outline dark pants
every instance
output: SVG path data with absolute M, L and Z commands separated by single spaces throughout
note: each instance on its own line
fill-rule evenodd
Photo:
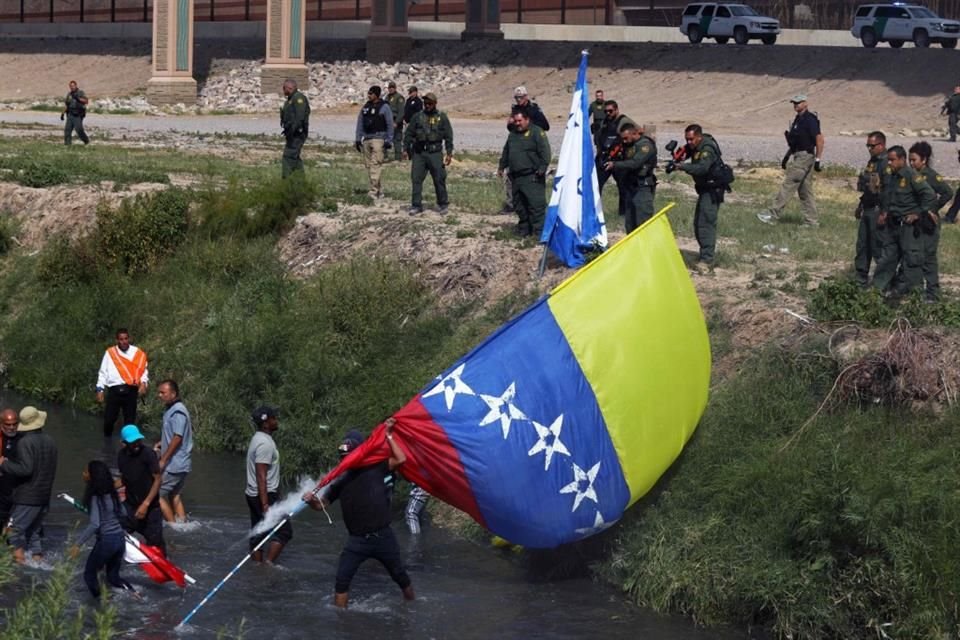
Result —
M 65 145 L 72 145 L 72 132 L 75 130 L 79 139 L 85 144 L 89 144 L 89 139 L 84 130 L 83 125 L 84 116 L 74 115 L 67 113 L 65 117 L 65 124 L 64 135 Z
M 12 498 L 12 493 L 6 492 L 0 495 L 0 535 L 2 535 L 8 524 L 14 504 Z
M 137 414 L 138 386 L 128 385 L 117 385 L 106 390 L 103 430 L 104 437 L 111 437 L 118 417 L 122 410 L 123 424 L 136 424 Z
M 403 122 L 399 123 L 395 120 L 393 145 L 394 159 L 399 162 L 402 158 L 403 144 Z
M 411 170 L 412 192 L 412 206 L 417 207 L 422 207 L 422 197 L 423 183 L 427 174 L 431 175 L 436 195 L 437 206 L 447 206 L 449 202 L 446 186 L 446 169 L 443 163 L 443 155 L 441 151 L 435 152 L 414 152 Z
M 264 514 L 261 508 L 259 496 L 250 496 L 245 494 L 246 502 L 250 513 L 251 525 L 251 529 L 263 520 Z M 285 545 L 292 539 L 293 533 L 292 526 L 289 519 L 272 536 L 271 541 Z M 249 543 L 249 547 L 251 551 L 260 543 L 267 534 L 263 534 L 250 538 Z M 268 492 L 268 505 L 274 505 L 279 499 L 277 492 Z
M 306 135 L 295 135 L 287 136 L 282 158 L 282 177 L 285 178 L 297 171 L 302 172 L 304 169 L 301 157 L 301 151 L 306 139 Z
M 163 536 L 163 519 L 162 512 L 159 506 L 149 508 L 146 516 L 143 520 L 135 519 L 135 513 L 138 505 L 132 505 L 129 503 L 124 503 L 129 519 L 135 526 L 131 532 L 143 535 L 145 543 L 151 546 L 156 547 L 166 556 L 166 551 L 165 542 Z
M 539 178 L 533 175 L 517 176 L 512 178 L 514 208 L 518 216 L 518 229 L 521 235 L 532 235 L 539 236 L 543 228 L 546 208 L 545 183 L 544 178 Z
M 133 589 L 131 585 L 120 577 L 120 569 L 123 559 L 125 543 L 123 533 L 104 535 L 97 541 L 87 559 L 83 575 L 84 580 L 92 595 L 98 599 L 100 595 L 98 572 L 106 566 L 106 575 L 108 584 L 116 588 Z
M 655 185 L 648 185 L 644 184 L 637 188 L 635 192 L 631 193 L 629 202 L 624 211 L 624 223 L 625 233 L 628 234 L 648 220 L 653 217 L 654 209 Z
M 601 195 L 602 195 L 602 191 L 605 184 L 612 176 L 612 172 L 607 171 L 603 168 L 603 164 L 606 162 L 605 157 L 606 156 L 598 155 L 595 160 L 598 183 L 598 188 Z
M 694 220 L 694 233 L 700 247 L 699 259 L 705 263 L 714 263 L 719 205 L 708 190 L 699 194 L 696 206 Z
M 939 299 L 939 294 L 940 288 L 939 281 L 938 250 L 941 226 L 938 220 L 938 223 L 933 234 L 922 234 L 922 238 L 924 249 L 924 262 L 922 270 L 925 284 L 925 298 L 930 301 L 935 301 Z
M 948 114 L 948 125 L 950 138 L 950 142 L 955 142 L 957 137 L 958 129 L 958 113 L 952 112 Z
M 944 220 L 952 224 L 957 222 L 956 221 L 957 216 L 960 211 L 960 189 L 958 189 L 950 206 Z
M 883 247 L 883 230 L 878 229 L 877 220 L 879 213 L 879 207 L 868 207 L 863 210 L 859 219 L 856 244 L 856 252 L 854 264 L 858 284 L 865 287 L 869 281 L 869 274 L 871 263 L 879 263 Z
M 398 544 L 391 528 L 389 526 L 376 532 L 362 536 L 350 535 L 346 546 L 340 556 L 335 585 L 335 592 L 339 594 L 348 593 L 351 582 L 360 565 L 366 560 L 372 558 L 380 561 L 387 570 L 391 577 L 402 590 L 410 586 L 411 582 L 402 561 Z

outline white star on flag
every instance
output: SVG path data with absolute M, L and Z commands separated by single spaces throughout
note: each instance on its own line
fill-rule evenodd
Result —
M 570 453 L 560 439 L 560 434 L 562 427 L 563 413 L 548 427 L 540 424 L 535 421 L 531 422 L 537 432 L 539 439 L 537 443 L 528 451 L 528 456 L 532 456 L 542 451 L 546 451 L 545 460 L 545 470 L 548 470 L 554 453 L 557 453 L 569 456 Z M 550 442 L 546 442 L 549 438 Z
M 595 517 L 594 525 L 591 527 L 576 529 L 575 533 L 582 536 L 586 536 L 598 533 L 612 526 L 617 521 L 609 522 L 605 522 L 600 512 L 598 511 Z
M 527 420 L 526 416 L 513 403 L 515 395 L 515 382 L 512 382 L 506 390 L 499 396 L 480 394 L 480 398 L 489 406 L 489 412 L 479 424 L 481 428 L 499 420 L 502 430 L 504 440 L 508 437 L 512 421 L 517 420 Z
M 457 395 L 461 394 L 472 395 L 476 395 L 474 391 L 460 379 L 465 367 L 465 362 L 456 369 L 444 378 L 429 391 L 421 397 L 426 398 L 443 392 L 446 405 L 448 411 L 452 410 L 453 403 Z
M 598 474 L 601 462 L 597 462 L 589 471 L 585 472 L 575 463 L 573 463 L 574 479 L 572 482 L 560 489 L 560 494 L 572 493 L 576 494 L 574 503 L 572 508 L 572 512 L 578 508 L 583 499 L 588 498 L 598 504 L 598 498 L 593 486 L 593 484 Z M 580 488 L 584 482 L 587 486 L 582 492 Z

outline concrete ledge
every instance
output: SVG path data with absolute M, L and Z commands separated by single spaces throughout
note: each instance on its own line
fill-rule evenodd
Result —
M 173 105 L 181 103 L 185 105 L 195 105 L 197 100 L 197 83 L 192 77 L 155 77 L 148 80 L 146 95 L 148 102 L 155 105 Z
M 282 96 L 282 86 L 285 80 L 290 78 L 297 82 L 297 86 L 306 89 L 309 85 L 309 75 L 307 66 L 304 64 L 293 64 L 289 65 L 277 64 L 262 64 L 260 73 L 262 93 L 276 93 Z
M 501 24 L 506 40 L 531 40 L 618 43 L 647 42 L 682 43 L 687 41 L 676 27 L 657 27 L 535 24 Z M 0 36 L 72 38 L 150 39 L 153 34 L 149 23 L 0 23 Z M 195 22 L 195 39 L 265 39 L 265 22 Z M 836 46 L 861 47 L 860 43 L 847 31 L 789 29 L 781 32 L 777 44 L 804 46 Z M 306 37 L 310 40 L 326 39 L 345 40 L 366 39 L 370 32 L 370 21 L 309 21 L 306 26 Z M 410 21 L 408 33 L 415 40 L 460 40 L 465 28 L 464 22 Z M 757 41 L 751 41 L 751 46 L 763 46 Z

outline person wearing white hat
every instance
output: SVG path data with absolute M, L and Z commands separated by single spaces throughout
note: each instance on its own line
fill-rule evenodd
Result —
M 788 150 L 781 163 L 785 173 L 783 184 L 773 204 L 768 210 L 756 215 L 759 220 L 767 224 L 776 224 L 793 193 L 797 193 L 804 211 L 804 225 L 814 227 L 819 226 L 817 210 L 813 188 L 813 173 L 821 171 L 821 160 L 824 144 L 824 140 L 817 115 L 809 111 L 806 94 L 796 94 L 790 100 L 796 115 L 788 131 L 784 132 L 788 146 Z
M 14 559 L 21 564 L 25 562 L 28 549 L 36 562 L 42 559 L 43 520 L 48 510 L 53 484 L 56 474 L 58 452 L 54 439 L 41 431 L 48 414 L 29 405 L 22 409 L 19 416 L 18 439 L 15 459 L 0 458 L 0 473 L 18 478 L 20 482 L 13 491 L 13 504 L 8 531 L 9 542 L 13 548 Z

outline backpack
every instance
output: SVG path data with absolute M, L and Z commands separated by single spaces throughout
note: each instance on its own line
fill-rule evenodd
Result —
M 731 184 L 735 181 L 735 177 L 733 169 L 722 160 L 722 153 L 718 150 L 718 157 L 711 167 L 706 183 L 707 188 L 721 188 L 726 192 L 732 192 Z

